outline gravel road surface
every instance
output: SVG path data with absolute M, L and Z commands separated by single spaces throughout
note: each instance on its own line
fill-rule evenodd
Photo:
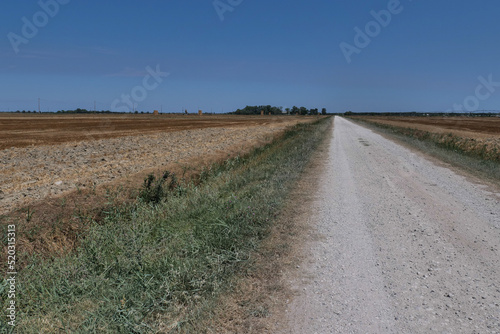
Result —
M 500 194 L 498 189 L 458 174 L 442 165 L 438 166 L 426 158 L 345 119 L 335 117 L 334 133 L 325 165 L 322 186 L 318 189 L 317 198 L 311 210 L 312 229 L 307 238 L 305 260 L 294 273 L 290 273 L 290 282 L 297 295 L 288 305 L 281 333 L 500 333 Z

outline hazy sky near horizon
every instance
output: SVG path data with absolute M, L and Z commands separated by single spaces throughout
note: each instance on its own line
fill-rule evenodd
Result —
M 94 100 L 98 110 L 150 110 L 162 108 L 164 112 L 201 109 L 208 112 L 232 111 L 247 105 L 305 106 L 309 108 L 326 108 L 331 112 L 356 111 L 440 111 L 456 109 L 500 110 L 500 20 L 500 2 L 493 0 L 463 0 L 451 1 L 433 0 L 370 1 L 308 0 L 267 1 L 261 0 L 148 0 L 112 0 L 94 1 L 58 0 L 24 1 L 6 0 L 1 3 L 0 50 L 0 110 L 35 110 L 40 97 L 42 111 L 79 108 L 94 109 Z

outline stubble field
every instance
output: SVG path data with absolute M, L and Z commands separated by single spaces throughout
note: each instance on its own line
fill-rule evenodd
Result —
M 476 136 L 480 135 L 485 136 L 493 135 L 494 136 L 500 136 L 500 117 L 394 117 L 390 116 L 366 117 L 361 118 L 384 124 L 389 124 L 397 126 L 410 126 L 419 129 L 431 131 L 445 131 L 459 133 L 470 133 Z
M 104 139 L 136 135 L 143 135 L 161 132 L 171 132 L 196 129 L 261 126 L 276 124 L 289 123 L 292 118 L 274 117 L 267 117 L 212 115 L 197 116 L 191 115 L 164 115 L 154 116 L 149 114 L 145 115 L 76 115 L 24 114 L 0 113 L 0 151 L 6 148 L 45 145 L 51 145 L 77 141 Z
M 37 115 L 0 114 L 0 214 L 4 214 L 14 209 L 48 197 L 58 196 L 73 190 L 93 187 L 113 181 L 118 181 L 132 175 L 143 175 L 156 169 L 171 167 L 175 164 L 194 164 L 225 157 L 245 151 L 268 140 L 287 127 L 311 119 L 302 117 L 204 115 L 200 116 L 188 115 L 158 115 Z
M 477 156 L 485 160 L 496 161 L 500 161 L 500 117 L 421 117 L 367 116 L 356 116 L 352 119 L 357 119 L 384 126 L 408 136 L 423 140 L 429 140 L 447 148 L 464 153 Z

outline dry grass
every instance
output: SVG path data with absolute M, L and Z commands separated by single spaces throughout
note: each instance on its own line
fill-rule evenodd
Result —
M 443 117 L 439 116 L 423 117 L 413 117 L 407 116 L 403 117 L 395 116 L 355 116 L 354 118 L 359 118 L 384 124 L 388 124 L 401 127 L 411 127 L 426 131 L 437 132 L 451 132 L 458 135 L 462 135 L 466 132 L 468 137 L 479 138 L 490 136 L 500 136 L 500 117 L 469 117 L 457 116 Z
M 34 257 L 28 266 L 19 272 L 19 317 L 18 330 L 24 333 L 57 332 L 95 332 L 110 333 L 123 332 L 146 333 L 162 331 L 193 333 L 204 332 L 197 327 L 207 316 L 205 305 L 215 305 L 217 296 L 226 291 L 229 285 L 236 284 L 235 275 L 250 273 L 247 266 L 261 242 L 266 237 L 292 186 L 306 166 L 307 162 L 328 128 L 328 123 L 324 121 L 313 124 L 295 126 L 271 144 L 261 147 L 244 157 L 237 157 L 215 165 L 199 177 L 204 181 L 199 184 L 186 185 L 182 193 L 175 194 L 155 205 L 141 201 L 122 207 L 109 207 L 102 221 L 93 223 L 79 240 L 80 244 L 75 252 L 48 260 Z M 250 309 L 250 315 L 257 318 L 267 316 L 270 310 L 264 303 Z M 257 296 L 246 300 L 250 305 L 266 301 Z M 255 292 L 272 291 L 258 288 Z M 266 281 L 271 276 L 263 276 Z
M 294 297 L 295 293 L 291 288 L 289 282 L 297 267 L 303 260 L 304 256 L 303 246 L 306 241 L 304 237 L 312 227 L 308 223 L 307 217 L 309 217 L 311 204 L 315 197 L 315 192 L 321 179 L 322 161 L 319 156 L 327 154 L 330 134 L 324 140 L 311 159 L 305 173 L 289 195 L 286 206 L 282 209 L 276 223 L 272 227 L 268 237 L 264 240 L 253 258 L 252 266 L 244 274 L 236 278 L 234 286 L 228 289 L 229 293 L 220 298 L 215 305 L 209 305 L 212 309 L 212 317 L 205 319 L 195 327 L 198 333 L 221 333 L 226 334 L 235 333 L 248 334 L 273 333 L 287 325 L 283 323 L 286 306 Z
M 428 141 L 433 142 L 444 148 L 479 158 L 485 160 L 500 162 L 500 118 L 492 117 L 477 117 L 473 118 L 461 117 L 369 117 L 360 116 L 351 118 L 378 125 L 412 138 L 422 141 Z
M 500 181 L 500 163 L 498 159 L 494 160 L 486 160 L 476 153 L 467 153 L 453 147 L 456 139 L 453 135 L 449 136 L 442 134 L 437 134 L 427 133 L 422 130 L 418 130 L 400 127 L 396 127 L 391 125 L 368 121 L 360 117 L 350 118 L 366 127 L 371 129 L 409 148 L 418 150 L 432 157 L 437 158 L 437 160 L 451 165 L 465 172 L 465 175 L 473 175 L 481 177 L 481 179 L 498 184 Z M 443 139 L 451 141 L 451 145 L 441 143 L 437 140 Z
M 2 232 L 7 229 L 7 224 L 16 224 L 18 230 L 22 231 L 17 237 L 17 244 L 22 251 L 17 262 L 18 270 L 22 269 L 27 263 L 27 259 L 36 254 L 44 258 L 58 257 L 69 253 L 78 246 L 78 239 L 87 229 L 92 221 L 99 221 L 113 208 L 125 206 L 135 202 L 142 182 L 149 173 L 158 174 L 162 170 L 167 169 L 186 181 L 197 179 L 204 168 L 213 164 L 244 154 L 248 154 L 253 148 L 251 145 L 228 151 L 225 155 L 221 153 L 194 157 L 185 161 L 181 164 L 173 163 L 159 169 L 149 169 L 114 182 L 101 185 L 91 188 L 76 190 L 62 196 L 47 198 L 10 212 L 0 217 L 0 230 L 3 236 L 8 235 Z M 260 142 L 261 146 L 271 139 Z M 0 273 L 5 271 L 3 264 Z M 279 137 L 281 132 L 275 134 L 275 137 Z M 1 257 L 0 264 L 6 259 Z M 2 251 L 6 254 L 6 245 Z

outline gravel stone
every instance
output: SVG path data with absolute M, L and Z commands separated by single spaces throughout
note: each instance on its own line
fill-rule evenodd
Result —
M 500 193 L 498 189 L 479 180 L 459 174 L 377 134 L 340 117 L 335 117 L 333 136 L 321 187 L 317 192 L 311 211 L 312 233 L 307 236 L 306 259 L 291 277 L 296 296 L 288 305 L 284 327 L 281 333 L 500 333 L 500 310 L 497 302 L 500 298 Z

